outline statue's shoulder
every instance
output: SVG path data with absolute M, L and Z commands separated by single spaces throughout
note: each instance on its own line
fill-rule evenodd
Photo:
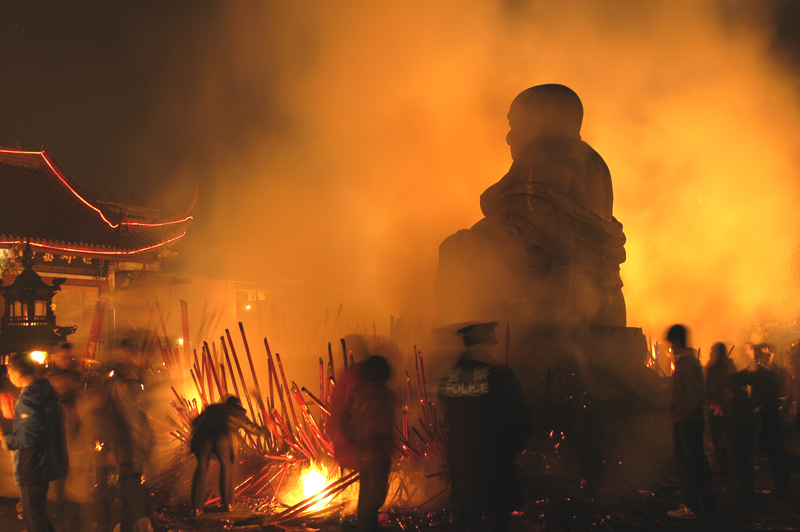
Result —
M 562 164 L 566 161 L 600 167 L 607 171 L 607 166 L 604 160 L 596 150 L 583 140 L 570 138 L 549 138 L 538 140 L 529 144 L 512 165 L 535 165 Z

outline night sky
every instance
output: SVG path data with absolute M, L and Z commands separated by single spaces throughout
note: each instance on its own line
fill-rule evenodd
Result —
M 673 132 L 658 112 L 681 119 L 708 110 L 715 125 L 709 136 L 733 129 L 721 118 L 737 113 L 745 101 L 754 136 L 773 127 L 781 139 L 798 138 L 795 108 L 778 107 L 800 95 L 800 6 L 792 0 L 765 2 L 569 2 L 426 2 L 379 6 L 369 2 L 163 1 L 135 2 L 0 2 L 0 146 L 37 150 L 44 145 L 67 175 L 85 190 L 159 201 L 174 212 L 185 208 L 199 186 L 195 222 L 184 245 L 185 257 L 249 267 L 248 276 L 337 286 L 330 304 L 337 305 L 341 294 L 361 291 L 360 301 L 385 300 L 381 313 L 429 308 L 439 243 L 448 235 L 479 220 L 478 196 L 504 174 L 510 162 L 505 142 L 507 106 L 516 93 L 536 83 L 559 82 L 572 86 L 585 101 L 584 136 L 607 160 L 615 183 L 615 212 L 628 234 L 628 263 L 622 267 L 632 318 L 672 316 L 646 303 L 663 294 L 681 300 L 644 259 L 654 259 L 669 271 L 686 271 L 688 294 L 697 294 L 698 265 L 674 265 L 661 250 L 674 236 L 660 214 L 642 208 L 672 193 L 692 198 L 697 161 L 716 156 L 729 160 L 743 151 L 737 143 L 720 150 L 702 147 L 704 139 Z M 730 248 L 711 260 L 727 265 L 741 251 Z M 725 213 L 745 213 L 747 205 L 725 205 Z M 724 105 L 720 102 L 737 85 L 745 86 Z M 774 146 L 779 158 L 795 149 Z M 687 200 L 684 212 L 701 212 Z M 699 253 L 708 255 L 708 245 L 698 242 Z M 798 181 L 795 166 L 786 177 Z M 642 179 L 654 172 L 668 177 Z M 742 284 L 743 273 L 728 282 Z
M 219 56 L 226 53 L 225 35 L 220 34 L 214 21 L 223 2 L 183 1 L 175 2 L 43 2 L 3 2 L 2 15 L 3 82 L 0 88 L 3 122 L 0 144 L 35 150 L 44 145 L 68 174 L 85 189 L 146 198 L 158 193 L 159 184 L 187 159 L 209 158 L 242 140 L 251 128 L 273 121 L 268 87 L 261 94 L 243 94 L 231 85 L 228 99 L 215 100 L 207 112 L 219 116 L 218 127 L 201 137 L 184 134 L 204 121 L 195 112 L 199 96 L 193 85 L 204 62 L 219 64 Z
M 244 142 L 253 132 L 268 129 L 291 134 L 291 118 L 281 114 L 281 103 L 267 82 L 257 90 L 232 83 L 225 88 L 227 97 L 204 103 L 196 85 L 206 66 L 220 69 L 218 76 L 224 80 L 225 55 L 236 53 L 228 34 L 220 31 L 218 20 L 227 2 L 200 0 L 105 2 L 2 2 L 0 9 L 0 63 L 3 74 L 0 84 L 0 145 L 35 150 L 45 145 L 57 161 L 78 184 L 90 190 L 147 198 L 159 195 L 159 185 L 187 159 L 207 160 L 210 166 L 216 156 Z M 290 76 L 312 58 L 319 45 L 314 36 L 314 2 L 300 3 L 309 21 L 307 33 L 297 26 L 295 56 L 275 59 L 264 56 L 264 63 L 253 66 L 255 75 Z M 774 5 L 772 14 L 760 14 L 774 24 L 776 53 L 799 59 L 800 50 L 800 4 L 789 0 L 758 3 Z M 196 113 L 199 106 L 208 104 L 207 112 L 216 116 L 215 127 L 201 135 L 187 135 L 195 128 L 205 128 L 206 121 Z M 731 17 L 744 18 L 751 16 L 744 2 L 723 2 Z M 265 27 L 263 39 L 269 47 L 270 28 Z M 526 2 L 507 2 L 513 16 L 514 5 Z M 249 1 L 253 6 L 273 3 Z M 214 176 L 197 175 L 200 180 Z

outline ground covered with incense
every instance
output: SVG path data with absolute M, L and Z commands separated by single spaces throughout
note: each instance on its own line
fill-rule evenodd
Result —
M 258 354 L 251 349 L 241 323 L 238 342 L 228 330 L 214 343 L 192 351 L 159 341 L 163 364 L 146 386 L 153 403 L 146 409 L 157 438 L 150 471 L 144 472 L 149 520 L 139 521 L 139 532 L 165 532 L 298 531 L 348 532 L 356 530 L 355 509 L 358 492 L 358 472 L 340 468 L 335 462 L 332 441 L 326 427 L 339 364 L 345 369 L 354 362 L 352 352 L 342 339 L 340 350 L 328 345 L 327 356 L 319 358 L 313 391 L 287 378 L 279 353 L 272 354 L 266 337 Z M 770 490 L 769 465 L 764 455 L 757 456 L 756 494 L 748 504 L 738 503 L 733 478 L 713 474 L 719 510 L 686 522 L 667 517 L 667 511 L 678 507 L 680 491 L 672 463 L 668 421 L 654 409 L 646 410 L 644 432 L 624 434 L 634 452 L 602 460 L 601 473 L 591 482 L 583 480 L 577 464 L 597 442 L 577 435 L 574 428 L 587 412 L 602 408 L 571 392 L 571 372 L 555 370 L 532 393 L 542 394 L 536 434 L 520 460 L 522 507 L 512 517 L 512 531 L 582 531 L 675 530 L 698 531 L 800 530 L 800 475 L 796 473 L 800 448 L 797 436 L 790 446 L 795 463 L 792 478 L 793 502 L 779 501 Z M 423 356 L 414 346 L 414 367 L 402 372 L 399 393 L 401 412 L 395 428 L 395 450 L 385 510 L 379 516 L 386 531 L 458 532 L 465 528 L 448 510 L 450 493 L 446 468 L 447 428 L 426 380 Z M 188 504 L 188 492 L 196 461 L 188 449 L 192 419 L 206 406 L 231 393 L 241 397 L 251 419 L 264 427 L 267 417 L 275 422 L 273 429 L 258 436 L 245 436 L 237 456 L 236 505 L 230 512 L 220 509 L 215 466 L 208 473 L 208 498 L 203 515 L 193 516 Z M 101 484 L 95 477 L 100 469 L 88 464 L 77 477 L 83 482 L 85 503 L 72 503 L 68 511 L 80 525 L 74 526 L 60 515 L 55 519 L 58 532 L 111 532 L 98 530 L 93 491 Z M 0 531 L 23 531 L 16 507 L 18 500 L 0 498 Z M 636 418 L 617 415 L 610 404 L 601 409 L 618 425 L 608 425 L 618 434 Z M 267 371 L 259 379 L 254 364 L 255 355 L 266 360 Z M 125 504 L 112 484 L 109 489 L 117 494 L 114 513 Z M 181 368 L 190 368 L 188 377 Z
M 164 532 L 206 532 L 251 530 L 349 532 L 355 529 L 355 503 L 357 499 L 358 473 L 340 469 L 332 459 L 332 443 L 325 429 L 339 368 L 353 364 L 352 350 L 343 342 L 334 349 L 328 344 L 327 360 L 320 358 L 314 392 L 288 379 L 278 354 L 273 354 L 265 338 L 260 356 L 267 358 L 267 381 L 259 384 L 245 332 L 240 323 L 241 342 L 236 342 L 228 329 L 217 346 L 205 344 L 192 357 L 164 345 L 164 366 L 171 377 L 172 409 L 161 421 L 162 449 L 172 460 L 149 480 L 153 529 Z M 680 490 L 672 464 L 668 423 L 650 411 L 650 441 L 661 442 L 660 451 L 637 443 L 637 438 L 631 437 L 641 462 L 611 460 L 603 465 L 602 480 L 589 485 L 577 471 L 576 443 L 571 428 L 591 405 L 583 398 L 570 393 L 569 371 L 548 371 L 544 383 L 533 392 L 545 395 L 539 403 L 550 407 L 536 414 L 541 421 L 536 435 L 519 462 L 524 506 L 512 518 L 512 530 L 519 531 L 736 530 L 800 530 L 800 507 L 778 501 L 767 487 L 772 486 L 766 457 L 758 455 L 757 492 L 749 505 L 737 503 L 733 479 L 714 474 L 719 510 L 691 522 L 668 518 L 667 511 L 678 507 Z M 387 531 L 463 531 L 464 527 L 448 510 L 449 493 L 445 464 L 446 427 L 427 383 L 423 355 L 414 347 L 414 366 L 405 372 L 399 395 L 401 410 L 395 432 L 394 466 L 381 523 Z M 250 416 L 260 424 L 269 416 L 277 423 L 275 433 L 247 440 L 239 455 L 239 470 L 247 473 L 237 478 L 237 506 L 230 512 L 221 511 L 212 491 L 205 514 L 193 518 L 185 501 L 186 488 L 194 468 L 194 459 L 187 451 L 190 421 L 204 405 L 232 392 L 241 396 Z M 191 367 L 190 385 L 170 371 L 183 354 Z M 800 475 L 792 476 L 795 500 L 800 496 Z M 210 486 L 216 474 L 209 471 Z M 613 418 L 613 408 L 605 407 Z
M 524 506 L 512 519 L 512 531 L 608 531 L 617 532 L 637 530 L 654 531 L 682 530 L 687 531 L 796 531 L 800 525 L 800 506 L 779 502 L 768 489 L 758 490 L 751 504 L 741 505 L 734 500 L 732 483 L 715 475 L 715 487 L 719 504 L 719 510 L 692 521 L 683 521 L 670 518 L 665 513 L 677 505 L 680 490 L 677 479 L 669 475 L 662 477 L 655 486 L 622 485 L 611 487 L 596 496 L 590 496 L 576 483 L 555 475 L 542 475 L 523 478 Z M 349 532 L 355 530 L 355 519 L 352 513 L 345 513 L 340 505 L 277 524 L 271 522 L 271 516 L 253 509 L 258 503 L 243 501 L 230 513 L 212 510 L 197 518 L 190 517 L 188 507 L 182 506 L 165 508 L 153 512 L 154 530 L 175 532 L 211 532 L 257 530 L 270 531 L 296 531 L 319 530 L 323 532 Z M 456 532 L 464 529 L 444 507 L 433 507 L 426 510 L 415 509 L 387 510 L 380 515 L 382 524 L 386 531 L 409 531 Z M 793 475 L 795 500 L 800 492 L 800 476 Z M 759 476 L 768 476 L 767 463 L 759 463 Z
M 751 505 L 737 505 L 732 495 L 732 484 L 715 474 L 715 488 L 719 503 L 719 510 L 696 521 L 680 521 L 667 517 L 666 511 L 675 507 L 679 492 L 677 479 L 666 474 L 653 486 L 618 485 L 595 497 L 589 496 L 578 484 L 556 475 L 542 475 L 522 478 L 525 501 L 523 510 L 513 516 L 512 531 L 607 531 L 618 532 L 638 530 L 651 531 L 796 531 L 800 525 L 800 509 L 797 504 L 800 487 L 800 476 L 792 475 L 795 507 L 778 502 L 768 489 L 758 490 Z M 345 513 L 340 505 L 329 506 L 322 511 L 277 524 L 271 522 L 272 514 L 259 509 L 259 500 L 240 500 L 231 512 L 223 512 L 212 506 L 199 518 L 191 517 L 187 504 L 159 507 L 157 500 L 150 513 L 153 529 L 157 532 L 194 532 L 295 531 L 350 532 L 356 529 L 353 513 Z M 444 508 L 434 506 L 429 509 L 389 510 L 381 514 L 382 525 L 387 532 L 408 531 L 456 532 L 463 529 Z M 0 498 L 0 530 L 11 532 L 23 531 L 24 526 L 17 516 L 16 499 Z M 768 478 L 767 463 L 759 462 L 758 477 Z

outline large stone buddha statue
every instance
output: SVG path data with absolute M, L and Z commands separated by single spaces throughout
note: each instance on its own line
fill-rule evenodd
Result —
M 594 326 L 625 327 L 626 321 L 619 267 L 625 259 L 623 226 L 612 216 L 613 194 L 610 173 L 601 156 L 579 137 L 584 111 L 577 93 L 562 85 L 548 84 L 529 88 L 514 98 L 508 116 L 510 130 L 507 136 L 513 162 L 507 174 L 482 194 L 480 204 L 485 217 L 468 230 L 461 230 L 441 243 L 436 283 L 441 319 L 446 322 L 477 320 L 505 320 L 524 321 L 546 326 Z

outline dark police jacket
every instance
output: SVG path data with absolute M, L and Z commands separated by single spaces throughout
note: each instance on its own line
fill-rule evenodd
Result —
M 466 491 L 482 490 L 489 496 L 500 499 L 511 498 L 512 494 L 505 491 L 515 474 L 515 455 L 524 449 L 533 432 L 531 412 L 526 402 L 520 383 L 511 369 L 506 366 L 495 364 L 488 358 L 480 360 L 481 351 L 473 349 L 462 355 L 457 364 L 445 373 L 439 384 L 439 397 L 445 408 L 448 422 L 448 461 L 452 470 L 454 490 L 457 485 Z

